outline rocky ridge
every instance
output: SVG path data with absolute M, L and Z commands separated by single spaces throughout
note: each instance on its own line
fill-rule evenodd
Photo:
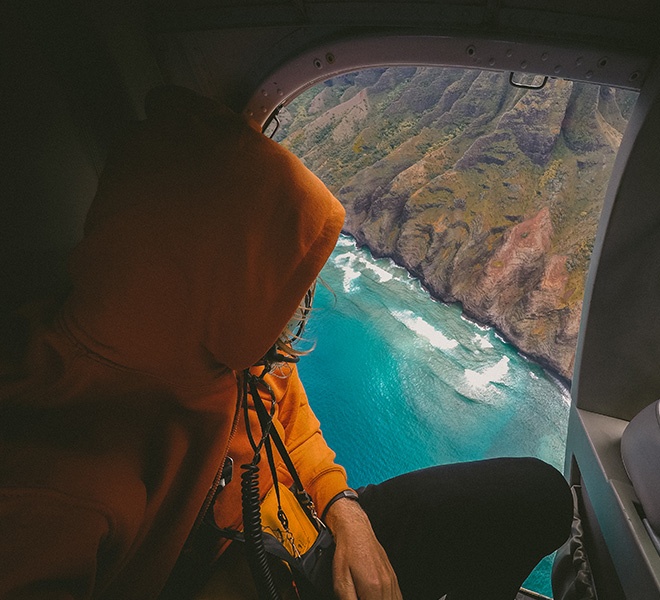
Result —
M 447 302 L 460 302 L 469 317 L 493 326 L 522 351 L 567 379 L 571 378 L 587 268 L 610 170 L 636 95 L 621 90 L 552 79 L 539 91 L 512 87 L 506 74 L 455 69 L 402 67 L 374 69 L 340 77 L 308 91 L 283 111 L 281 140 L 321 177 L 348 210 L 344 230 L 378 256 L 389 256 L 419 278 L 434 297 Z

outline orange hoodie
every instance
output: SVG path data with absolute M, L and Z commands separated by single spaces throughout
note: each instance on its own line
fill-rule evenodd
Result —
M 152 95 L 147 120 L 135 126 L 110 155 L 86 223 L 84 237 L 69 261 L 73 288 L 63 307 L 52 314 L 38 308 L 24 311 L 31 330 L 27 350 L 0 381 L 0 598 L 81 598 L 154 599 L 163 586 L 195 522 L 228 451 L 239 465 L 252 457 L 237 404 L 236 373 L 258 361 L 273 344 L 332 251 L 343 222 L 343 209 L 322 183 L 292 155 L 225 108 L 178 88 Z M 278 398 L 276 422 L 320 514 L 330 497 L 347 488 L 345 473 L 325 443 L 295 370 L 286 380 L 268 376 Z M 219 524 L 237 526 L 241 519 L 239 477 L 220 494 L 214 513 Z

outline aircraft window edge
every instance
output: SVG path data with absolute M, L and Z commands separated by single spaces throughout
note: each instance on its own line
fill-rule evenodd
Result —
M 364 69 L 391 66 L 423 66 L 454 67 L 503 72 L 520 72 L 640 91 L 650 67 L 650 60 L 643 56 L 596 48 L 561 47 L 536 43 L 462 37 L 398 35 L 382 35 L 359 38 L 346 38 L 311 48 L 288 61 L 262 79 L 243 109 L 244 114 L 263 126 L 277 108 L 288 103 L 307 89 L 330 78 Z

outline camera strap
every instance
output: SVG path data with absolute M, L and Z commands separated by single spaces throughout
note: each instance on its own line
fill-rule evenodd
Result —
M 275 411 L 276 401 L 274 393 L 264 378 L 268 370 L 265 366 L 261 374 L 257 376 L 246 370 L 245 374 L 247 393 L 243 397 L 243 403 L 248 436 L 255 451 L 255 458 L 252 463 L 260 461 L 258 455 L 260 446 L 264 446 L 278 499 L 278 511 L 281 511 L 277 473 L 273 453 L 272 445 L 274 445 L 292 478 L 293 484 L 290 488 L 318 531 L 326 527 L 319 518 L 312 500 L 304 487 L 292 460 L 278 431 L 273 422 Z M 249 425 L 248 413 L 248 395 L 252 399 L 260 424 L 262 432 L 262 439 L 256 444 Z M 271 411 L 267 409 L 259 392 L 260 385 L 264 388 L 271 397 Z

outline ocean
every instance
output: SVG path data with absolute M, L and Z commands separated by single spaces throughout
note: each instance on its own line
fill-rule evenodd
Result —
M 350 486 L 375 483 L 411 470 L 438 464 L 502 456 L 535 456 L 562 470 L 570 400 L 567 388 L 537 364 L 524 356 L 491 329 L 463 317 L 460 305 L 449 305 L 433 300 L 416 279 L 389 259 L 374 259 L 367 248 L 358 249 L 351 237 L 343 236 L 321 274 L 324 285 L 318 284 L 312 316 L 304 336 L 315 349 L 300 360 L 300 372 L 313 408 L 321 422 L 324 436 L 337 455 L 337 461 L 347 469 Z M 549 577 L 551 559 L 544 559 L 527 581 L 526 588 L 551 596 Z

